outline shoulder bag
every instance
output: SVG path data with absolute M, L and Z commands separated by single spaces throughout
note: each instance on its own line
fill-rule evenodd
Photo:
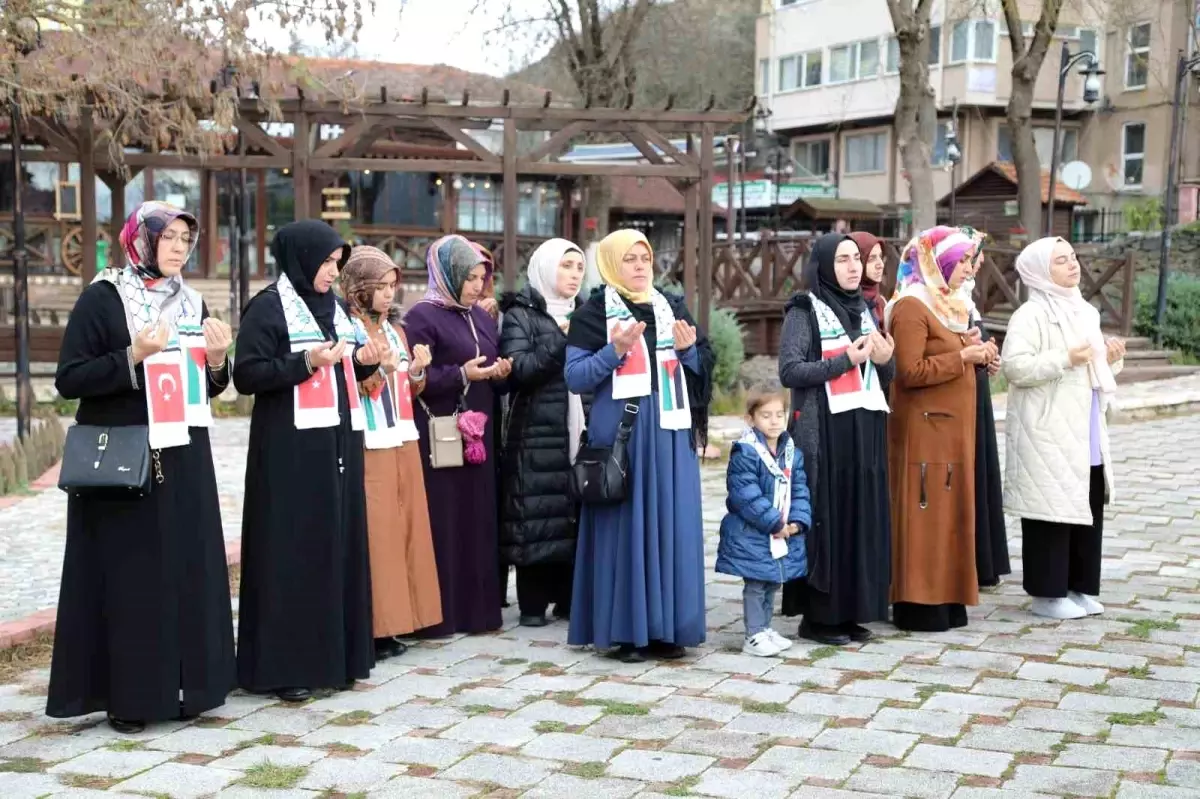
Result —
M 418 395 L 417 400 L 428 416 L 430 463 L 432 469 L 456 468 L 464 466 L 464 447 L 462 433 L 458 426 L 458 416 L 465 408 L 465 399 L 472 385 L 463 372 L 464 387 L 456 402 L 455 410 L 449 415 L 435 416 L 423 398 Z M 466 315 L 475 343 L 476 357 L 480 354 L 478 334 L 469 311 Z
M 625 500 L 629 489 L 627 485 L 629 468 L 627 443 L 638 413 L 638 405 L 626 402 L 612 447 L 581 447 L 572 468 L 572 488 L 577 499 L 588 504 L 617 504 Z
M 78 496 L 97 496 L 107 498 L 130 498 L 146 496 L 151 490 L 151 460 L 157 465 L 158 453 L 150 450 L 148 442 L 148 427 L 144 425 L 116 426 L 76 425 L 69 428 L 66 436 L 58 486 L 62 491 Z M 161 468 L 157 468 L 159 480 L 161 483 Z

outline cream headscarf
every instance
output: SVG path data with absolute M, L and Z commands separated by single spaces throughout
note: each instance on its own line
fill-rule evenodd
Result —
M 638 293 L 631 291 L 621 282 L 620 269 L 623 258 L 635 244 L 641 243 L 646 246 L 652 258 L 654 254 L 653 249 L 646 237 L 641 232 L 631 229 L 621 229 L 611 233 L 599 242 L 597 254 L 597 263 L 602 281 L 615 289 L 624 297 L 634 303 L 643 304 L 650 301 L 653 289 Z M 654 281 L 651 275 L 651 286 Z
M 1100 325 L 1099 311 L 1084 299 L 1078 287 L 1067 288 L 1054 283 L 1050 275 L 1054 246 L 1063 239 L 1056 237 L 1045 237 L 1027 246 L 1016 259 L 1016 267 L 1021 280 L 1030 292 L 1030 301 L 1043 305 L 1052 320 L 1061 326 L 1071 348 L 1085 342 L 1092 346 L 1093 357 L 1089 365 L 1089 373 L 1093 387 L 1108 395 L 1116 391 L 1115 379 L 1108 362 L 1107 349 Z
M 574 311 L 576 295 L 564 297 L 557 290 L 557 274 L 560 263 L 568 252 L 575 251 L 582 257 L 582 250 L 574 243 L 562 238 L 552 238 L 540 244 L 530 257 L 527 270 L 529 285 L 541 295 L 546 303 L 548 313 L 560 324 Z

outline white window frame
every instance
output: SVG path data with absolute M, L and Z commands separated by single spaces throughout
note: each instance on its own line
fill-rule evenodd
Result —
M 967 19 L 957 21 L 950 26 L 949 49 L 948 57 L 946 61 L 946 65 L 955 65 L 969 63 L 977 63 L 996 64 L 1000 27 L 994 19 Z M 991 58 L 981 58 L 976 55 L 977 45 L 979 41 L 979 29 L 980 25 L 991 25 Z M 961 25 L 966 26 L 967 35 L 965 57 L 960 59 L 954 57 L 954 31 Z
M 835 85 L 876 78 L 883 74 L 884 65 L 882 60 L 885 54 L 880 48 L 880 43 L 878 39 L 868 39 L 830 47 L 827 51 L 830 70 L 827 83 L 831 85 Z M 847 50 L 849 71 L 844 79 L 835 81 L 832 77 L 833 52 Z M 869 74 L 865 74 L 863 68 L 862 52 L 863 44 L 874 44 L 876 48 L 876 63 L 875 70 Z
M 819 87 L 826 83 L 826 75 L 825 60 L 823 50 L 811 50 L 800 54 L 803 58 L 801 63 L 800 82 L 801 88 L 808 89 Z M 814 55 L 820 57 L 820 71 L 816 81 L 812 83 L 808 83 L 809 59 Z
M 884 75 L 895 75 L 899 73 L 899 59 L 900 57 L 897 37 L 893 35 L 886 38 L 884 43 L 881 64 L 882 71 Z M 895 68 L 891 68 L 889 64 L 893 50 L 895 53 Z
M 1084 32 L 1089 32 L 1093 35 L 1093 39 L 1095 44 L 1093 51 L 1099 65 L 1103 63 L 1103 34 L 1099 29 L 1082 26 L 1077 29 L 1078 34 L 1076 40 L 1080 42 L 1080 52 L 1084 49 L 1082 44 Z
M 1147 88 L 1149 76 L 1149 65 L 1150 41 L 1152 34 L 1152 24 L 1148 22 L 1141 22 L 1130 25 L 1126 30 L 1125 43 L 1125 57 L 1123 67 L 1123 84 L 1125 90 L 1141 90 Z M 1128 83 L 1130 71 L 1131 59 L 1141 55 L 1144 59 L 1144 70 L 1146 74 L 1146 80 L 1140 84 L 1132 85 Z M 1148 29 L 1147 46 L 1134 48 L 1132 42 L 1134 29 L 1143 27 Z
M 842 174 L 846 176 L 863 176 L 881 174 L 886 174 L 888 167 L 888 150 L 889 136 L 887 130 L 879 130 L 853 135 L 845 136 L 843 140 L 843 169 Z M 852 170 L 849 163 L 851 150 L 850 142 L 856 139 L 875 138 L 878 137 L 882 142 L 877 151 L 882 154 L 881 159 L 882 163 L 878 169 L 871 169 L 859 171 Z
M 929 28 L 930 60 L 927 61 L 927 66 L 932 67 L 939 67 L 942 62 L 942 43 L 943 25 L 939 24 L 933 25 Z M 935 46 L 937 48 L 936 55 L 934 53 Z
M 882 75 L 894 75 L 899 74 L 899 59 L 898 38 L 893 35 L 885 38 L 880 49 L 880 70 Z M 931 69 L 941 67 L 941 43 L 942 25 L 934 25 L 929 28 L 929 57 L 926 65 Z M 888 62 L 893 48 L 897 59 L 895 69 L 889 68 Z
M 1127 122 L 1122 125 L 1121 134 L 1122 178 L 1122 188 L 1126 190 L 1136 190 L 1142 187 L 1145 177 L 1147 125 L 1143 122 Z M 1143 146 L 1140 153 L 1130 153 L 1126 151 L 1127 137 L 1127 130 L 1131 127 L 1138 127 L 1142 129 Z M 1130 160 L 1140 160 L 1142 169 L 1141 180 L 1136 183 L 1129 183 L 1127 175 L 1127 165 Z
M 758 70 L 757 79 L 758 85 L 757 89 L 760 96 L 771 94 L 771 61 L 767 58 L 758 59 Z
M 818 50 L 796 53 L 781 57 L 776 61 L 775 74 L 776 84 L 774 94 L 788 93 L 818 87 L 824 83 L 824 56 L 822 51 Z M 809 58 L 814 55 L 822 56 L 822 74 L 816 83 L 808 83 L 807 78 Z M 785 88 L 782 78 L 782 70 L 784 62 L 795 59 L 796 65 L 796 85 Z
M 791 145 L 791 156 L 793 161 L 821 178 L 825 178 L 834 168 L 833 158 L 835 154 L 832 137 L 819 137 L 815 138 L 792 140 Z M 822 173 L 813 171 L 805 159 L 801 157 L 800 151 L 822 143 L 826 146 L 826 156 L 827 166 L 826 171 Z
M 857 80 L 857 43 L 850 43 L 828 48 L 826 52 L 828 65 L 827 72 L 827 84 L 832 85 L 847 83 Z M 834 52 L 846 50 L 848 74 L 844 79 L 835 79 L 833 74 Z

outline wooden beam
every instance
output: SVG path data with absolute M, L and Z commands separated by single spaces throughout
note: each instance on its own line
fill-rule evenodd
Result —
M 347 149 L 355 145 L 363 135 L 373 128 L 374 124 L 366 120 L 360 120 L 347 129 L 336 139 L 320 143 L 313 151 L 313 157 L 326 158 L 337 156 Z
M 531 152 L 525 156 L 524 160 L 528 162 L 537 162 L 547 157 L 555 157 L 559 155 L 572 138 L 585 132 L 587 126 L 584 122 L 574 121 L 564 126 Z
M 483 162 L 497 162 L 501 160 L 479 142 L 468 135 L 458 126 L 444 119 L 432 118 L 432 122 L 436 128 L 477 156 Z
M 615 164 L 611 163 L 597 164 L 552 162 L 548 163 L 530 163 L 524 160 L 519 160 L 517 166 L 518 172 L 522 174 L 542 176 L 596 176 L 605 177 L 622 176 L 651 178 L 656 177 L 683 179 L 698 179 L 700 169 L 689 166 L 652 165 L 640 164 Z
M 124 252 L 119 243 L 119 236 L 126 219 L 125 187 L 126 181 L 118 172 L 104 171 L 96 174 L 109 189 L 111 193 L 111 206 L 109 264 L 116 267 L 124 266 Z
M 384 172 L 431 173 L 449 173 L 458 172 L 476 174 L 502 174 L 503 168 L 500 163 L 483 163 L 476 160 L 440 159 L 384 158 L 347 157 L 311 158 L 308 163 L 312 171 L 357 171 L 368 170 Z
M 506 291 L 515 291 L 519 268 L 517 260 L 518 179 L 517 162 L 517 130 L 512 118 L 504 121 L 502 154 L 503 160 L 502 192 L 503 230 L 504 287 Z
M 290 155 L 284 146 L 279 143 L 274 137 L 266 133 L 256 122 L 249 120 L 238 120 L 238 129 L 243 135 L 248 145 L 252 145 L 265 150 L 272 155 L 283 158 L 289 158 Z
M 68 132 L 56 130 L 57 126 L 45 119 L 34 116 L 25 116 L 22 120 L 27 122 L 30 128 L 26 135 L 30 134 L 34 137 L 41 139 L 52 148 L 67 154 L 78 154 L 78 143 Z
M 79 162 L 79 156 L 76 151 L 66 152 L 55 149 L 34 149 L 24 145 L 21 149 L 21 160 L 26 163 L 33 162 L 48 162 L 69 164 Z M 22 121 L 28 121 L 29 117 L 22 117 Z
M 311 214 L 310 201 L 311 197 L 310 186 L 310 172 L 311 162 L 316 160 L 311 158 L 310 135 L 310 121 L 309 114 L 301 108 L 294 121 L 292 165 L 293 173 L 294 219 L 298 221 L 310 218 Z
M 680 152 L 665 136 L 647 124 L 635 124 L 634 127 L 637 132 L 662 151 L 663 155 L 670 158 L 679 164 L 698 166 L 698 161 L 689 153 Z M 711 124 L 708 128 L 711 136 Z M 702 125 L 701 136 L 705 128 Z
M 699 308 L 698 323 L 703 330 L 707 331 L 709 327 L 713 287 L 713 243 L 714 237 L 712 207 L 712 198 L 714 162 L 713 125 L 705 123 L 702 129 L 700 147 L 700 167 L 701 173 L 698 191 L 699 197 L 699 256 L 698 260 Z
M 122 159 L 127 166 L 191 169 L 209 168 L 214 169 L 259 168 L 276 169 L 293 168 L 293 158 L 292 154 L 259 156 L 253 155 L 196 155 L 158 152 L 160 153 L 125 153 Z M 103 162 L 109 170 L 117 168 L 118 164 L 110 158 L 106 158 Z
M 94 154 L 95 134 L 92 107 L 85 106 L 80 109 L 80 127 L 78 137 L 78 145 L 80 169 L 80 207 L 82 219 L 82 261 L 80 275 L 85 287 L 94 278 L 97 272 L 96 246 L 97 240 L 96 175 Z

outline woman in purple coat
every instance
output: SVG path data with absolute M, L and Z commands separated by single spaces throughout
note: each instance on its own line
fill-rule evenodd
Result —
M 409 310 L 403 323 L 411 346 L 426 344 L 432 352 L 432 362 L 426 369 L 426 385 L 414 413 L 418 430 L 443 610 L 443 623 L 418 632 L 424 637 L 440 637 L 458 633 L 479 633 L 498 629 L 502 625 L 499 598 L 498 535 L 495 457 L 493 446 L 497 398 L 511 369 L 511 361 L 499 358 L 497 322 L 478 304 L 491 277 L 491 264 L 467 239 L 453 234 L 432 242 L 427 253 L 428 289 L 425 297 Z M 436 468 L 431 463 L 429 417 L 449 416 L 458 412 L 472 437 L 461 466 Z M 482 431 L 472 429 L 462 411 L 476 411 L 486 416 Z

